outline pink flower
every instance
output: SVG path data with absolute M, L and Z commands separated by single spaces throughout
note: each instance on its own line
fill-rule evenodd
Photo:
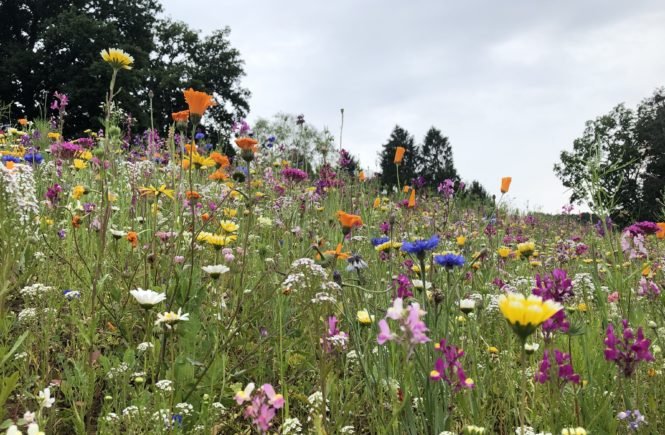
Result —
M 379 329 L 380 331 L 377 337 L 377 341 L 379 345 L 382 345 L 388 341 L 394 340 L 396 336 L 391 332 L 387 322 L 384 318 L 378 322 Z
M 607 299 L 608 303 L 614 303 L 618 301 L 619 299 L 619 293 L 616 291 L 608 295 Z

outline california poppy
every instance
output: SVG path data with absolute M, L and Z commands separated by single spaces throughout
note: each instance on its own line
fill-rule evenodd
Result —
M 20 118 L 17 121 L 21 126 L 25 126 L 24 127 L 28 125 L 28 120 L 25 118 Z
M 395 151 L 394 162 L 396 164 L 401 164 L 406 150 L 404 147 L 398 146 Z
M 410 208 L 414 208 L 416 204 L 415 195 L 415 189 L 411 189 L 411 193 L 408 202 L 407 207 Z
M 208 107 L 214 106 L 216 104 L 212 96 L 204 92 L 196 91 L 191 88 L 190 89 L 183 91 L 185 99 L 189 107 L 190 116 L 195 124 L 199 124 L 198 123 Z
M 254 151 L 256 150 L 256 146 L 259 142 L 250 137 L 240 137 L 235 140 L 236 145 L 244 151 Z
M 364 171 L 360 171 L 358 175 L 358 178 L 360 182 L 364 182 L 366 179 L 366 177 Z
M 341 210 L 337 211 L 337 217 L 342 226 L 342 231 L 345 235 L 349 233 L 353 227 L 361 226 L 363 225 L 362 218 L 357 215 L 349 214 Z
M 659 229 L 657 233 L 656 234 L 657 238 L 662 239 L 664 239 L 665 237 L 665 222 L 660 222 L 655 225 L 657 225 Z
M 182 111 L 172 113 L 172 117 L 173 121 L 177 122 L 181 122 L 183 123 L 188 121 L 190 115 L 189 110 L 184 110 Z
M 209 156 L 210 158 L 214 160 L 218 167 L 225 168 L 229 166 L 230 166 L 230 162 L 227 156 L 220 154 L 222 153 L 216 152 L 212 152 Z
M 508 192 L 509 190 L 512 179 L 511 177 L 503 177 L 501 181 L 501 193 L 504 194 Z

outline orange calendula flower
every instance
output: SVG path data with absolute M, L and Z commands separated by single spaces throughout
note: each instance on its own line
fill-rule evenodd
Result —
M 213 160 L 214 160 L 218 167 L 225 168 L 229 166 L 230 166 L 230 162 L 227 156 L 224 155 L 218 152 L 213 152 L 208 156 Z
M 509 190 L 512 179 L 511 177 L 503 177 L 501 181 L 501 193 L 504 194 L 508 192 Z
M 126 238 L 133 248 L 136 248 L 138 245 L 138 235 L 137 233 L 133 231 L 129 231 L 127 234 Z
M 189 107 L 190 116 L 196 116 L 200 119 L 208 108 L 216 104 L 212 96 L 204 92 L 196 91 L 191 88 L 190 89 L 183 91 L 185 99 Z
M 181 111 L 172 113 L 172 117 L 173 121 L 178 122 L 186 122 L 189 118 L 190 114 L 189 110 L 185 110 Z
M 655 225 L 657 225 L 659 229 L 656 234 L 657 238 L 662 239 L 664 239 L 665 237 L 665 222 L 660 222 Z
M 25 118 L 21 118 L 17 120 L 17 121 L 20 125 L 24 127 L 28 125 L 28 120 Z
M 401 164 L 403 160 L 404 155 L 406 151 L 405 147 L 398 146 L 395 151 L 394 162 L 396 164 Z
M 201 198 L 201 196 L 198 192 L 194 191 L 187 191 L 186 194 L 186 198 L 189 200 L 197 200 Z
M 207 222 L 210 218 L 210 214 L 206 212 L 201 215 L 202 220 L 205 222 Z
M 416 204 L 415 193 L 415 189 L 411 189 L 411 193 L 408 202 L 407 207 L 410 208 L 414 208 Z
M 353 227 L 363 226 L 362 218 L 357 215 L 349 214 L 341 210 L 337 211 L 337 217 L 342 226 L 342 232 L 347 235 Z
M 75 228 L 79 228 L 81 224 L 81 217 L 78 215 L 74 215 L 71 221 L 72 226 Z
M 215 171 L 210 175 L 209 175 L 208 179 L 214 181 L 220 181 L 220 182 L 224 181 L 228 179 L 228 175 L 224 172 L 224 170 L 220 168 Z
M 240 137 L 235 140 L 236 145 L 240 148 L 245 151 L 249 150 L 254 151 L 256 150 L 256 146 L 259 142 L 250 137 Z

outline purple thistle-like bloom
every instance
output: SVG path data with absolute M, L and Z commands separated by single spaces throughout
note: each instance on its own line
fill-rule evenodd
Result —
M 635 223 L 624 229 L 624 232 L 626 232 L 633 236 L 640 234 L 650 235 L 658 232 L 659 228 L 656 223 L 648 221 L 643 221 Z
M 404 241 L 401 248 L 402 251 L 412 254 L 414 254 L 420 259 L 424 259 L 426 251 L 434 250 L 438 245 L 439 241 L 439 238 L 436 234 L 429 239 L 425 240 L 424 239 L 418 240 L 411 242 Z
M 281 171 L 282 177 L 287 180 L 293 182 L 298 182 L 306 180 L 308 178 L 308 174 L 306 172 L 296 168 L 286 168 Z
M 464 353 L 463 351 L 455 346 L 447 344 L 446 340 L 442 339 L 436 346 L 436 350 L 442 353 L 444 357 L 439 357 L 435 363 L 434 369 L 430 373 L 430 379 L 434 381 L 444 380 L 449 385 L 457 392 L 464 388 L 472 389 L 475 385 L 466 375 L 461 364 L 460 360 Z
M 557 371 L 558 377 L 563 383 L 568 382 L 579 384 L 580 380 L 580 376 L 574 372 L 571 362 L 571 356 L 556 349 L 554 351 L 554 360 L 557 366 Z M 535 376 L 535 381 L 544 384 L 550 380 L 551 370 L 551 352 L 545 349 L 538 371 Z
M 623 373 L 625 377 L 629 377 L 634 373 L 637 363 L 641 361 L 651 361 L 655 360 L 649 349 L 651 341 L 645 338 L 643 332 L 642 327 L 638 328 L 636 336 L 628 324 L 628 320 L 622 319 L 623 331 L 621 339 L 616 337 L 614 327 L 612 323 L 608 325 L 604 342 L 606 347 L 604 352 L 606 361 L 614 361 Z

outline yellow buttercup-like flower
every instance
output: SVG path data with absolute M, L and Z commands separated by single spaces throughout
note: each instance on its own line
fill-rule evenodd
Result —
M 511 254 L 511 250 L 509 247 L 503 246 L 499 248 L 498 248 L 497 252 L 500 257 L 506 259 L 504 258 L 508 258 Z
M 506 295 L 501 295 L 498 301 L 499 308 L 501 312 L 516 333 L 524 340 L 539 326 L 563 308 L 560 304 L 551 300 L 543 301 L 539 296 L 531 295 L 526 299 L 524 295 L 515 293 L 510 293 Z
M 73 162 L 73 167 L 77 170 L 85 169 L 87 166 L 87 162 L 83 161 L 85 160 L 78 159 L 74 159 Z
M 130 70 L 134 62 L 134 58 L 130 55 L 124 51 L 120 49 L 110 48 L 110 49 L 101 50 L 100 54 L 103 60 L 111 65 L 115 70 L 124 69 Z
M 234 233 L 238 231 L 239 227 L 236 223 L 226 220 L 220 221 L 220 223 L 222 230 L 226 233 Z
M 526 242 L 522 243 L 517 244 L 517 250 L 522 258 L 527 258 L 533 255 L 535 250 L 535 243 L 533 242 Z

